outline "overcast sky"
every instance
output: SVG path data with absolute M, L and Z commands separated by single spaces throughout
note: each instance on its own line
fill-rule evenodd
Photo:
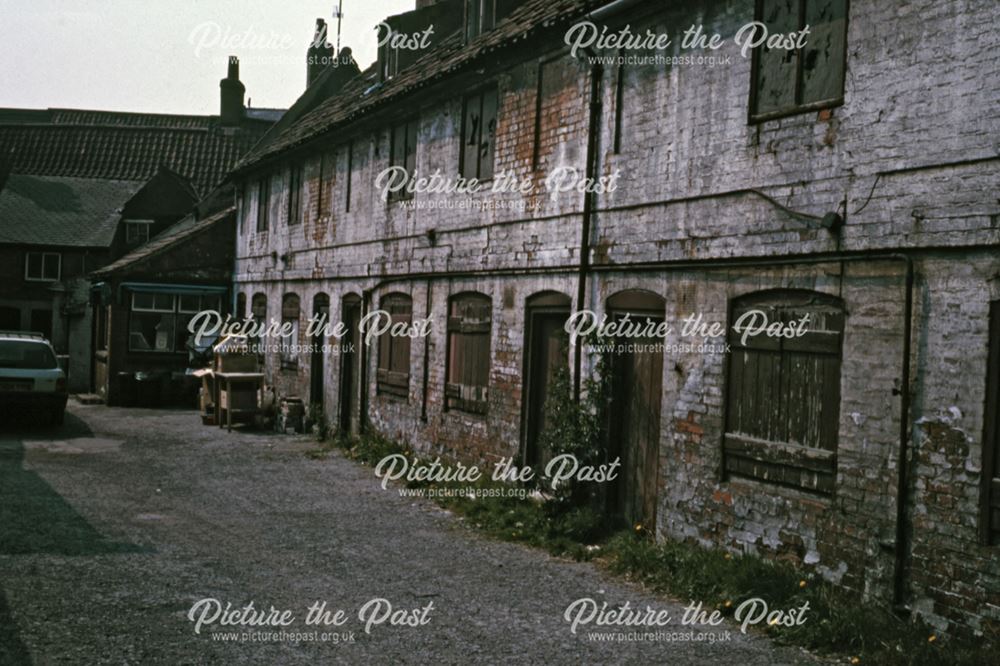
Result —
M 234 54 L 241 59 L 241 77 L 253 107 L 289 107 L 305 87 L 306 53 L 318 16 L 334 23 L 329 40 L 335 44 L 334 0 L 0 0 L 0 107 L 46 108 L 53 107 L 172 113 L 217 114 L 219 109 L 219 80 L 225 76 L 227 55 Z M 376 26 L 385 17 L 414 8 L 416 0 L 343 0 L 342 46 L 350 46 L 362 69 L 376 59 Z

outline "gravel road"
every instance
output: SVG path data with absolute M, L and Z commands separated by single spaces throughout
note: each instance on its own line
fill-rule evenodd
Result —
M 671 640 L 606 642 L 588 636 L 594 630 L 619 637 L 634 629 L 582 627 L 574 635 L 562 614 L 573 601 L 582 598 L 667 611 L 677 619 L 661 633 L 690 631 L 678 626 L 682 605 L 650 595 L 587 564 L 564 561 L 535 550 L 482 537 L 430 501 L 401 498 L 396 490 L 383 490 L 370 469 L 336 455 L 315 461 L 304 454 L 315 445 L 308 437 L 226 431 L 201 425 L 196 412 L 112 408 L 71 404 L 63 428 L 8 424 L 0 427 L 0 664 L 165 664 L 470 663 L 526 663 L 777 664 L 818 663 L 810 656 L 727 624 L 709 629 L 720 641 Z M 291 624 L 283 627 L 225 626 L 209 622 L 214 608 L 205 601 L 206 621 L 197 634 L 188 612 L 202 599 L 292 612 Z M 326 610 L 344 609 L 343 624 L 317 627 L 304 623 L 309 606 L 326 601 Z M 307 640 L 225 640 L 279 630 Z M 385 599 L 367 607 L 377 621 L 367 634 L 358 610 L 373 599 Z

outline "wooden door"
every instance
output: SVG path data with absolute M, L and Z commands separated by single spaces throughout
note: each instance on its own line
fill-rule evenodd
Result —
M 326 342 L 326 338 L 323 334 L 323 329 L 329 322 L 329 296 L 321 293 L 314 296 L 313 314 L 317 319 L 316 330 L 310 342 L 312 347 L 310 361 L 310 404 L 318 404 L 322 410 L 324 399 L 324 363 L 325 357 L 323 346 Z
M 651 337 L 616 338 L 613 342 L 616 347 L 610 357 L 611 393 L 608 428 L 608 460 L 620 457 L 621 465 L 618 477 L 610 489 L 610 508 L 613 518 L 630 526 L 640 524 L 651 530 L 655 528 L 659 478 L 659 452 L 663 362 L 663 339 Z M 659 297 L 647 292 L 632 291 L 620 293 L 608 300 L 611 315 L 620 320 L 627 313 L 632 322 L 662 322 L 666 302 Z
M 358 350 L 360 339 L 358 328 L 361 316 L 361 304 L 359 298 L 350 295 L 344 298 L 342 308 L 342 320 L 347 332 L 340 341 L 341 353 L 341 366 L 339 391 L 340 401 L 340 430 L 343 434 L 350 435 L 356 433 L 356 423 L 354 418 L 358 411 L 359 397 L 359 392 L 356 379 Z
M 524 375 L 523 392 L 524 407 L 523 412 L 524 464 L 533 467 L 539 475 L 552 456 L 552 452 L 541 444 L 539 437 L 547 422 L 546 404 L 551 386 L 557 372 L 561 369 L 568 372 L 568 338 L 564 327 L 569 316 L 568 301 L 566 297 L 566 307 L 528 307 L 527 318 L 526 371 Z

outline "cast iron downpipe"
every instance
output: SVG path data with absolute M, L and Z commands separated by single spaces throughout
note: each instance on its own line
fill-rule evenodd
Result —
M 588 135 L 585 162 L 585 184 L 596 183 L 598 126 L 602 107 L 601 98 L 601 84 L 603 77 L 603 66 L 595 59 L 590 72 L 591 81 L 589 103 Z M 590 233 L 595 197 L 594 187 L 588 187 L 584 194 L 580 239 L 578 280 L 576 300 L 576 311 L 585 310 L 586 298 L 587 273 L 590 266 Z M 573 391 L 574 401 L 579 402 L 581 390 L 582 354 L 582 340 L 577 335 L 574 346 L 574 370 Z
M 359 332 L 358 340 L 360 348 L 360 356 L 359 361 L 360 367 L 359 390 L 359 430 L 361 434 L 367 433 L 369 429 L 368 406 L 368 346 L 361 337 Z M 360 321 L 364 321 L 368 313 L 372 292 L 378 285 L 370 289 L 362 291 L 362 308 Z
M 421 422 L 426 423 L 428 419 L 427 411 L 428 401 L 429 367 L 429 341 L 425 338 L 423 342 L 424 351 L 423 356 L 422 388 L 421 405 Z M 432 283 L 429 278 L 426 282 L 425 307 L 425 315 L 430 319 L 432 304 Z
M 900 401 L 899 465 L 897 480 L 897 499 L 895 553 L 893 584 L 893 607 L 898 612 L 908 612 L 904 602 L 906 594 L 906 579 L 905 575 L 906 555 L 909 544 L 909 535 L 906 523 L 908 513 L 909 483 L 908 479 L 909 465 L 907 458 L 909 445 L 910 373 L 912 315 L 914 275 L 912 258 L 908 255 L 898 255 L 906 266 L 904 308 L 904 336 L 903 340 Z

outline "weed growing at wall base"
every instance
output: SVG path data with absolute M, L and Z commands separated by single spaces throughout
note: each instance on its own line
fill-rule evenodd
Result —
M 536 492 L 523 499 L 517 494 L 476 494 L 440 492 L 426 495 L 439 505 L 456 513 L 464 523 L 493 537 L 541 548 L 554 555 L 588 560 L 636 583 L 686 602 L 693 599 L 732 618 L 740 603 L 757 597 L 773 608 L 809 607 L 809 621 L 790 626 L 764 624 L 763 629 L 774 640 L 823 653 L 843 656 L 852 663 L 897 666 L 951 665 L 958 666 L 995 663 L 996 650 L 1000 648 L 1000 636 L 991 635 L 975 642 L 957 638 L 942 640 L 924 622 L 906 620 L 873 603 L 863 604 L 851 593 L 831 585 L 793 565 L 749 555 L 740 556 L 690 543 L 668 541 L 656 542 L 643 525 L 612 534 L 603 515 L 591 506 L 556 501 Z M 414 452 L 379 434 L 371 433 L 357 439 L 337 439 L 306 455 L 323 458 L 333 445 L 342 449 L 347 457 L 371 467 L 387 456 L 398 452 L 413 458 Z M 445 488 L 450 484 L 408 483 L 406 487 Z M 489 487 L 498 485 L 484 480 L 475 486 Z

